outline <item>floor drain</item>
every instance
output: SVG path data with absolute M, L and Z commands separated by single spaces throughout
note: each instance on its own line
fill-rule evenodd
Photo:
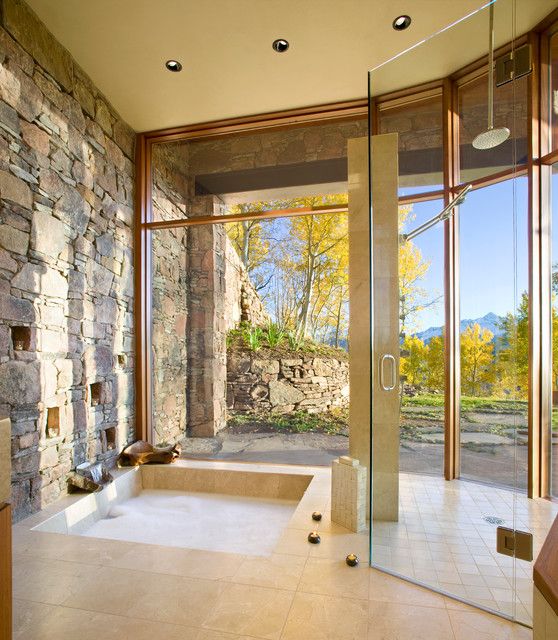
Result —
M 502 519 L 494 516 L 487 516 L 483 517 L 483 520 L 491 524 L 497 525 L 501 525 L 505 523 L 505 520 Z

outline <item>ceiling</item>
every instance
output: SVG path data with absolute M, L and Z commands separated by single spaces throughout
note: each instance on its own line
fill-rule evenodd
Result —
M 125 121 L 137 131 L 141 131 L 360 98 L 367 95 L 367 71 L 483 5 L 483 0 L 78 0 L 26 0 L 35 12 L 90 76 Z M 411 52 L 397 74 L 383 74 L 381 90 L 414 84 L 427 76 L 440 77 L 448 63 L 471 61 L 486 49 L 486 29 L 472 28 L 460 39 L 447 37 L 428 58 L 428 72 L 423 59 Z M 517 33 L 525 32 L 558 5 L 557 0 L 518 0 Z M 407 13 L 414 19 L 409 30 L 396 32 L 390 26 L 396 16 Z M 285 54 L 276 54 L 270 46 L 273 40 L 280 37 L 290 40 L 291 47 Z M 163 67 L 167 58 L 180 60 L 184 67 L 181 73 L 170 73 Z M 499 0 L 501 11 L 507 13 L 512 0 Z

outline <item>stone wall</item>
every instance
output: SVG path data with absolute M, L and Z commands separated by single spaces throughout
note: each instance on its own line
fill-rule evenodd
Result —
M 367 118 L 361 118 L 351 121 L 314 125 L 286 130 L 271 130 L 236 136 L 217 138 L 209 138 L 188 143 L 188 160 L 189 172 L 193 178 L 197 175 L 244 170 L 343 158 L 347 157 L 347 139 L 367 136 Z
M 227 238 L 225 245 L 225 314 L 227 331 L 237 327 L 241 321 L 254 326 L 265 326 L 270 319 L 260 298 L 238 254 L 231 241 Z
M 132 249 L 134 135 L 69 55 L 21 0 L 3 0 L 1 13 L 0 48 L 0 409 L 12 417 L 12 500 L 16 519 L 55 500 L 66 489 L 66 474 L 80 462 L 111 459 L 133 433 L 133 294 Z
M 234 349 L 229 351 L 227 365 L 227 405 L 230 410 L 236 413 L 267 412 L 287 413 L 298 410 L 302 410 L 312 413 L 320 413 L 336 407 L 346 407 L 349 403 L 349 368 L 347 359 L 295 353 L 283 355 Z

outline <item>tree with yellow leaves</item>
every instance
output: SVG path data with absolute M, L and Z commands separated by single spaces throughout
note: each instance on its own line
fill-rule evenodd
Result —
M 256 290 L 264 289 L 269 277 L 261 272 L 261 268 L 266 262 L 270 248 L 270 237 L 265 233 L 273 227 L 271 221 L 265 221 L 265 226 L 262 225 L 264 221 L 255 219 L 226 224 L 227 233 L 241 261 L 251 278 Z M 235 205 L 230 209 L 230 214 L 255 213 L 260 213 L 277 207 L 277 202 L 259 202 Z
M 474 396 L 487 395 L 491 389 L 487 386 L 495 381 L 493 333 L 489 329 L 484 329 L 477 323 L 468 326 L 461 334 L 461 386 L 463 394 Z
M 314 337 L 319 333 L 325 334 L 331 325 L 328 321 L 335 320 L 334 329 L 339 343 L 343 311 L 347 303 L 348 283 L 348 227 L 347 216 L 336 214 L 307 215 L 289 218 L 288 241 L 282 246 L 280 265 L 285 272 L 292 274 L 292 282 L 296 291 L 297 311 L 294 329 L 299 340 L 309 337 Z M 346 204 L 346 194 L 340 194 L 297 199 L 288 204 L 293 207 L 316 207 L 333 204 Z
M 402 338 L 418 329 L 418 317 L 421 311 L 436 305 L 440 301 L 441 296 L 434 297 L 421 285 L 430 267 L 430 262 L 425 260 L 420 249 L 411 241 L 400 242 L 399 251 L 399 285 L 400 305 L 399 309 L 400 327 L 400 334 Z M 399 207 L 399 229 L 402 230 L 404 226 L 413 220 L 412 205 Z
M 405 380 L 408 384 L 419 387 L 425 384 L 427 376 L 427 355 L 429 348 L 418 336 L 405 336 L 402 346 L 402 350 L 405 355 L 400 358 L 400 372 L 402 376 L 405 376 Z

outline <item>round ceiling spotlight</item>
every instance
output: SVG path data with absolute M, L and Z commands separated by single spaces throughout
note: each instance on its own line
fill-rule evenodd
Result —
M 172 72 L 180 72 L 183 68 L 181 63 L 175 60 L 167 60 L 165 64 L 166 69 Z
M 289 48 L 289 43 L 286 39 L 280 38 L 281 39 L 277 39 L 272 43 L 272 47 L 277 53 L 282 53 L 286 52 Z
M 397 31 L 402 31 L 408 28 L 412 21 L 410 16 L 406 15 L 402 15 L 395 18 L 392 24 L 393 29 Z

